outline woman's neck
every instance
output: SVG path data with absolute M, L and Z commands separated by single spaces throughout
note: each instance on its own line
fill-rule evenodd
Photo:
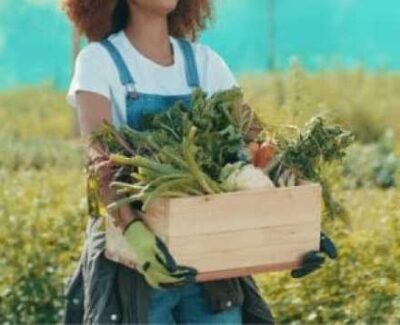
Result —
M 172 50 L 170 44 L 168 28 L 167 17 L 144 12 L 137 8 L 131 11 L 133 13 L 129 22 L 125 30 L 125 32 L 129 40 L 139 52 L 151 60 L 161 65 L 168 66 L 174 64 L 174 59 Z

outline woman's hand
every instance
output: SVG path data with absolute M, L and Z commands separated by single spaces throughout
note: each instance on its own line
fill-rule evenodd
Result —
M 107 157 L 102 157 L 98 156 L 90 163 L 89 172 L 95 179 L 96 184 L 92 188 L 88 187 L 89 211 L 92 204 L 95 210 L 100 202 L 95 202 L 100 200 L 104 207 L 114 202 L 118 197 L 115 192 L 115 190 L 110 186 L 113 179 L 113 166 Z M 136 218 L 138 211 L 134 210 L 127 204 L 120 207 L 115 211 L 107 211 L 113 217 L 115 225 L 124 229 L 132 220 Z M 90 195 L 90 192 L 92 192 L 96 191 L 95 194 Z M 93 214 L 99 214 L 98 212 Z
M 90 162 L 90 166 L 91 170 L 97 178 L 98 182 L 98 191 L 99 199 L 106 205 L 107 205 L 113 202 L 115 195 L 114 191 L 110 185 L 112 181 L 113 171 L 113 167 L 111 161 L 106 157 L 98 157 Z
M 296 278 L 300 278 L 305 276 L 321 268 L 321 266 L 325 263 L 325 259 L 324 255 L 325 255 L 332 259 L 336 259 L 338 254 L 337 249 L 335 245 L 331 239 L 323 233 L 321 233 L 320 240 L 320 251 L 312 251 L 306 254 L 303 258 L 302 264 L 301 268 L 292 271 L 291 273 L 292 277 Z

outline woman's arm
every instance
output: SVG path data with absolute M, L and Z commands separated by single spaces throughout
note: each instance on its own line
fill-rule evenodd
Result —
M 111 102 L 105 97 L 96 93 L 88 91 L 77 91 L 76 96 L 78 107 L 78 115 L 82 139 L 86 145 L 89 165 L 99 175 L 100 185 L 99 195 L 101 200 L 106 204 L 111 203 L 116 197 L 115 191 L 109 186 L 111 181 L 111 166 L 109 162 L 102 152 L 100 144 L 92 143 L 89 139 L 90 134 L 98 129 L 103 122 L 106 121 L 111 122 Z M 121 207 L 114 217 L 115 217 L 119 225 L 123 228 L 131 222 L 135 217 L 135 212 L 127 205 Z

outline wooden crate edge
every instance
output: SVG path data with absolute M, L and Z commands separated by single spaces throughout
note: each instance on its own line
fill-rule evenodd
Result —
M 220 280 L 239 277 L 250 276 L 258 274 L 275 272 L 282 271 L 289 271 L 297 268 L 301 266 L 301 261 L 294 261 L 292 262 L 287 262 L 268 265 L 264 265 L 228 270 L 224 270 L 212 272 L 206 272 L 199 274 L 196 278 L 196 282 L 204 282 L 211 281 Z M 135 263 L 127 259 L 119 258 L 116 256 L 118 255 L 106 249 L 105 252 L 105 257 L 113 262 L 121 264 L 129 268 L 136 270 Z
M 320 196 L 322 192 L 322 188 L 320 184 L 316 182 L 312 182 L 306 181 L 300 185 L 287 187 L 278 187 L 261 189 L 257 189 L 241 191 L 231 192 L 227 192 L 215 194 L 207 194 L 195 196 L 191 196 L 176 198 L 161 198 L 154 201 L 149 204 L 149 206 L 160 204 L 165 204 L 167 211 L 174 202 L 179 202 L 195 200 L 200 200 L 209 201 L 209 200 L 226 198 L 237 197 L 245 195 L 251 195 L 264 192 L 267 193 L 279 191 L 280 192 L 285 192 L 304 191 L 315 190 Z

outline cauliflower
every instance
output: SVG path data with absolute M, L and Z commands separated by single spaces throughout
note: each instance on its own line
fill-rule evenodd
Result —
M 247 164 L 239 169 L 235 169 L 227 178 L 224 183 L 224 188 L 228 191 L 253 190 L 252 189 L 270 188 L 275 187 L 274 183 L 271 180 L 261 169 L 251 164 Z

